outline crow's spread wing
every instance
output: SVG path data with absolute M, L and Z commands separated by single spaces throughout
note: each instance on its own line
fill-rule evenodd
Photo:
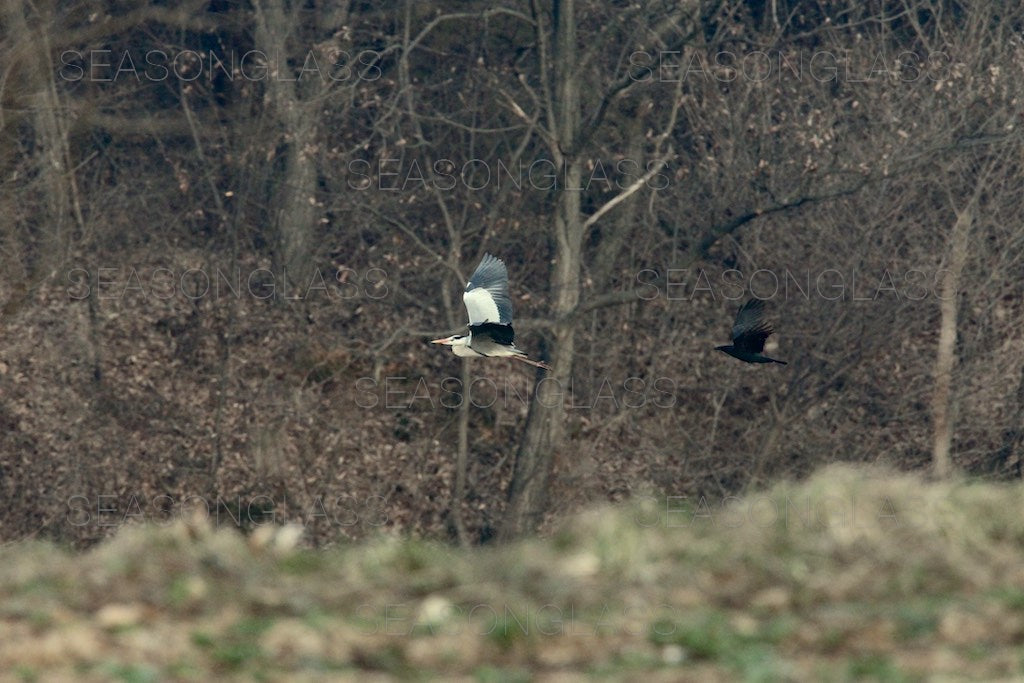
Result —
M 733 347 L 738 350 L 750 353 L 762 353 L 767 337 L 773 332 L 773 328 L 764 318 L 764 301 L 759 299 L 749 299 L 738 311 L 732 330 Z

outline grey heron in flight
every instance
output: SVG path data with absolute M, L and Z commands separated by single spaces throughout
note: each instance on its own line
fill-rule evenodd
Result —
M 504 262 L 489 254 L 485 254 L 466 287 L 463 298 L 469 317 L 469 334 L 452 336 L 431 341 L 431 343 L 449 345 L 456 356 L 465 357 L 511 357 L 534 366 L 550 370 L 549 364 L 527 358 L 524 352 L 515 347 L 512 324 L 512 303 L 509 295 L 507 270 Z
M 772 325 L 765 320 L 764 307 L 764 301 L 759 299 L 750 299 L 738 310 L 731 333 L 733 343 L 729 345 L 717 346 L 715 349 L 749 363 L 771 363 L 788 364 L 784 361 L 778 360 L 762 355 L 766 338 L 773 333 Z

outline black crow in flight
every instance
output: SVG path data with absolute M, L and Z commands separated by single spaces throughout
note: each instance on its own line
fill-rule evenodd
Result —
M 773 333 L 773 328 L 764 318 L 764 301 L 759 299 L 750 299 L 738 310 L 732 330 L 732 344 L 715 347 L 716 349 L 748 363 L 771 363 L 788 364 L 785 362 L 762 355 L 766 338 Z

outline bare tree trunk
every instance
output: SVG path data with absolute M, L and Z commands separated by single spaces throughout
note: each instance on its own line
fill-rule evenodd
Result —
M 295 138 L 289 143 L 287 164 L 283 180 L 283 194 L 280 208 L 276 213 L 275 220 L 280 238 L 282 260 L 289 279 L 302 288 L 309 284 L 313 267 L 313 235 L 318 213 L 315 201 L 316 177 L 315 161 L 308 155 L 316 136 L 316 126 L 310 118 L 301 114 L 290 118 L 294 120 L 289 126 Z
M 934 430 L 933 461 L 934 474 L 940 478 L 947 478 L 952 472 L 951 451 L 953 411 L 951 386 L 953 369 L 956 361 L 955 348 L 957 333 L 957 317 L 958 295 L 961 275 L 967 255 L 969 234 L 974 218 L 976 194 L 958 216 L 950 237 L 949 263 L 943 278 L 939 340 L 935 368 L 935 384 L 932 409 Z
M 555 138 L 550 150 L 562 171 L 555 220 L 555 264 L 552 275 L 552 289 L 556 296 L 552 312 L 555 319 L 553 369 L 552 376 L 539 383 L 529 411 L 525 433 L 518 448 L 509 495 L 509 506 L 498 537 L 507 540 L 532 531 L 540 520 L 546 503 L 547 487 L 555 454 L 564 441 L 565 412 L 562 389 L 568 386 L 574 360 L 575 322 L 571 317 L 580 300 L 581 243 L 584 229 L 580 195 L 582 164 L 572 148 L 580 134 L 579 75 L 576 71 L 577 48 L 574 4 L 573 0 L 558 0 L 554 3 L 553 52 L 549 71 L 554 77 L 552 112 Z M 548 41 L 541 13 L 537 11 L 539 40 Z
M 1010 467 L 1017 478 L 1021 478 L 1024 461 L 1024 452 L 1021 451 L 1024 444 L 1024 367 L 1022 367 L 1018 384 L 1015 395 L 1016 406 L 1009 424 L 1003 435 L 1003 444 L 997 455 L 996 464 L 1002 471 Z
M 30 5 L 11 0 L 4 5 L 4 15 L 13 35 L 20 36 L 24 57 L 24 68 L 26 88 L 29 92 L 26 99 L 33 114 L 33 127 L 36 141 L 39 187 L 38 195 L 45 210 L 37 224 L 39 236 L 31 262 L 29 275 L 30 285 L 26 289 L 26 297 L 35 285 L 53 274 L 68 246 L 68 233 L 73 211 L 79 222 L 83 221 L 70 171 L 70 155 L 67 136 L 67 127 L 53 74 L 50 37 L 46 29 L 36 25 L 30 25 L 27 17 L 36 11 Z M 46 25 L 45 19 L 33 23 Z
M 464 547 L 469 545 L 468 537 L 462 515 L 462 507 L 466 493 L 466 481 L 468 458 L 468 429 L 471 395 L 471 376 L 470 367 L 472 363 L 471 359 L 464 359 L 461 363 L 462 401 L 459 411 L 458 422 L 458 439 L 456 455 L 456 469 L 454 487 L 450 512 L 457 536 L 459 544 Z
M 284 265 L 289 281 L 301 288 L 309 284 L 313 269 L 314 232 L 318 215 L 316 198 L 317 176 L 315 153 L 320 133 L 318 110 L 323 89 L 322 74 L 311 76 L 304 72 L 301 79 L 277 71 L 287 68 L 288 43 L 298 20 L 298 8 L 289 6 L 286 0 L 257 0 L 256 5 L 256 44 L 271 57 L 270 71 L 266 84 L 271 106 L 283 127 L 286 144 L 285 169 L 278 184 L 279 192 L 271 210 L 278 239 L 280 265 Z M 332 16 L 326 21 L 344 21 L 344 13 Z
M 579 291 L 580 252 L 578 242 L 575 250 L 561 248 L 554 272 L 553 291 L 557 292 L 554 310 L 559 321 L 556 325 L 552 375 L 539 382 L 529 410 L 525 432 L 517 451 L 512 482 L 509 494 L 509 505 L 500 534 L 501 539 L 507 540 L 532 531 L 540 520 L 546 505 L 547 487 L 555 454 L 562 445 L 565 433 L 565 415 L 563 389 L 569 385 L 574 358 L 575 322 L 568 319 L 578 302 Z M 578 203 L 578 196 L 566 191 L 564 204 Z M 562 224 L 565 216 L 560 216 L 557 223 Z

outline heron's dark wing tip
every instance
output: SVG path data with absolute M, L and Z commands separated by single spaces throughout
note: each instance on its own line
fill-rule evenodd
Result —
M 472 334 L 477 337 L 485 337 L 490 339 L 499 344 L 508 346 L 514 344 L 514 331 L 511 324 L 505 324 L 485 322 L 477 325 L 469 325 Z
M 499 259 L 488 253 L 486 253 L 472 275 L 465 291 L 469 291 L 478 287 L 483 287 L 489 289 L 495 285 L 507 287 L 507 269 L 504 263 Z

